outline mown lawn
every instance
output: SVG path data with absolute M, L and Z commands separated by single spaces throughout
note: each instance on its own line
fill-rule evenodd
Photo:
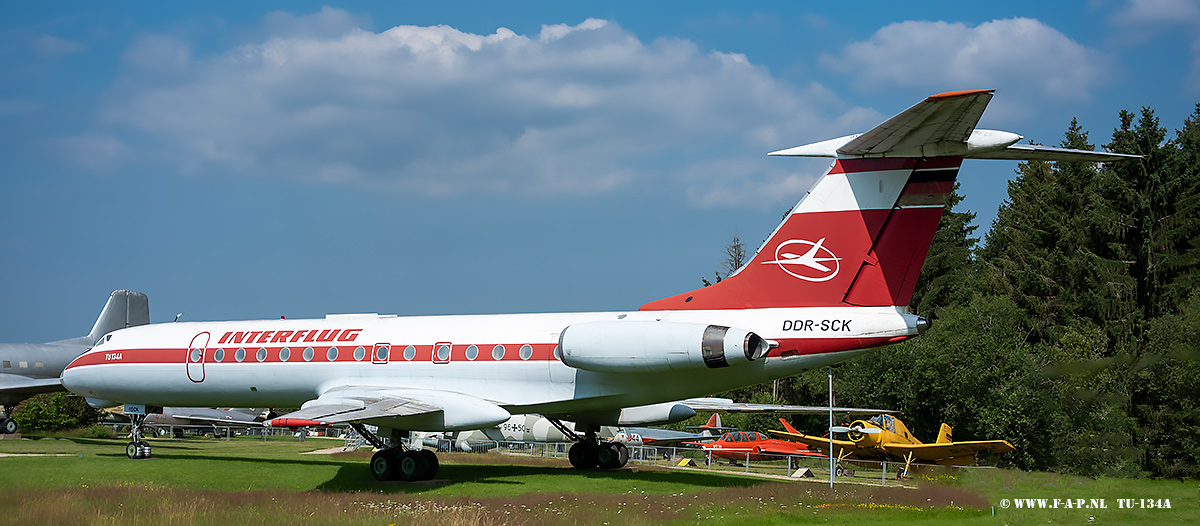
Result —
M 354 524 L 740 524 L 890 524 L 894 523 L 995 524 L 1072 523 L 1117 524 L 1194 523 L 1200 512 L 1196 482 L 1083 478 L 1005 470 L 934 471 L 914 479 L 916 489 L 841 483 L 832 490 L 823 482 L 766 480 L 734 473 L 642 467 L 611 472 L 572 470 L 565 461 L 497 454 L 441 454 L 443 464 L 436 484 L 380 483 L 371 478 L 365 465 L 370 453 L 301 455 L 306 451 L 341 445 L 338 441 L 311 439 L 302 443 L 291 437 L 236 438 L 232 440 L 197 438 L 152 440 L 154 458 L 134 461 L 124 457 L 124 439 L 77 438 L 0 441 L 0 454 L 59 454 L 67 456 L 0 456 L 0 523 L 162 524 L 297 523 Z M 1116 499 L 1170 499 L 1171 509 L 1121 509 Z M 1015 499 L 1060 499 L 1059 509 L 1016 509 Z M 1064 508 L 1064 501 L 1104 499 L 1107 509 Z

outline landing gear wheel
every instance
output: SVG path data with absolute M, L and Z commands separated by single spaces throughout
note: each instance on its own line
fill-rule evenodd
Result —
M 426 458 L 421 451 L 405 451 L 399 454 L 399 461 L 397 467 L 397 479 L 404 481 L 412 481 L 423 480 L 423 478 L 429 471 L 429 464 Z
M 605 443 L 601 443 L 596 451 L 596 455 L 598 467 L 602 469 L 615 469 L 621 467 L 621 455 L 617 444 L 609 442 Z
M 385 449 L 376 452 L 372 457 L 370 464 L 372 476 L 377 480 L 382 481 L 393 480 L 397 472 L 398 459 L 396 453 L 393 449 Z
M 151 447 L 147 442 L 141 441 L 132 441 L 127 444 L 126 452 L 129 459 L 142 459 L 151 457 Z
M 630 453 L 628 447 L 621 443 L 616 443 L 619 452 L 620 460 L 620 465 L 617 467 L 624 467 L 628 461 L 630 457 Z
M 579 469 L 586 469 L 595 468 L 598 464 L 597 451 L 599 446 L 593 442 L 584 441 L 578 442 L 571 446 L 568 452 L 569 461 L 574 468 Z
M 9 418 L 5 418 L 0 426 L 0 431 L 4 434 L 15 434 L 18 428 L 17 424 L 14 419 Z
M 434 452 L 423 449 L 419 452 L 425 459 L 428 465 L 425 475 L 420 480 L 430 480 L 436 477 L 440 464 L 436 454 Z

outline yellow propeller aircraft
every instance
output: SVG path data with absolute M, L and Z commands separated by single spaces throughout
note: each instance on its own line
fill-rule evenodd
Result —
M 972 465 L 978 452 L 987 451 L 999 453 L 1016 450 L 1013 446 L 1004 440 L 953 442 L 951 426 L 942 423 L 936 443 L 923 443 L 912 435 L 902 421 L 890 415 L 882 414 L 867 420 L 856 420 L 848 427 L 834 427 L 830 430 L 835 433 L 846 433 L 848 440 L 833 439 L 802 434 L 783 419 L 779 419 L 787 431 L 768 431 L 774 437 L 801 442 L 828 455 L 831 445 L 838 449 L 838 461 L 847 458 L 905 461 L 905 468 L 897 476 L 905 476 L 912 462 L 946 465 Z

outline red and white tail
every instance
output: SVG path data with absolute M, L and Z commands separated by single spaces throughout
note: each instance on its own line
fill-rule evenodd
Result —
M 932 158 L 838 159 L 807 196 L 800 201 L 747 265 L 730 277 L 714 285 L 644 305 L 641 310 L 719 309 L 834 306 L 882 306 L 907 304 L 961 162 L 961 158 Z
M 1008 132 L 974 129 L 994 90 L 946 92 L 929 97 L 868 132 L 775 152 L 769 155 L 836 157 L 832 166 L 768 238 L 748 264 L 717 284 L 642 305 L 641 310 L 680 310 L 852 306 L 907 306 L 963 158 L 1107 161 L 1131 157 L 1117 154 L 1016 145 L 1021 136 Z

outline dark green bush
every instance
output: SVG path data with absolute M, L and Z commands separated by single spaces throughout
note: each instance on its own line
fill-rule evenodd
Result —
M 16 407 L 11 416 L 24 431 L 58 431 L 92 425 L 98 420 L 99 411 L 89 406 L 83 398 L 63 392 L 39 394 L 22 402 Z

